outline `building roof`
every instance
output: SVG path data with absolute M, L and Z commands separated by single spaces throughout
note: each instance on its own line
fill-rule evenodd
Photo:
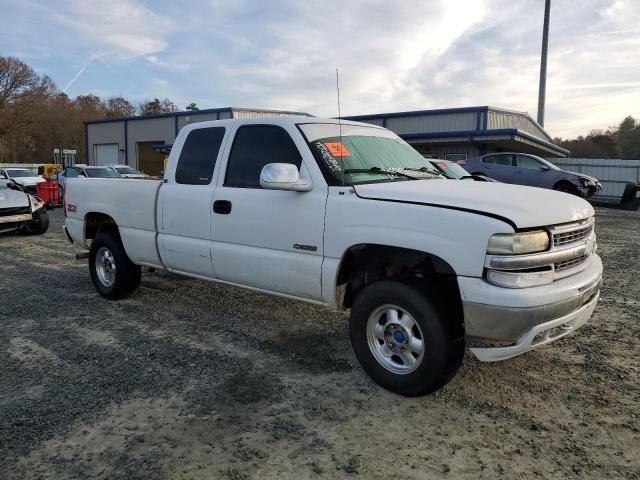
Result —
M 468 107 L 398 112 L 350 116 L 342 118 L 384 126 L 395 132 L 401 137 L 412 143 L 440 143 L 444 142 L 459 143 L 486 143 L 499 142 L 503 144 L 516 144 L 527 147 L 547 156 L 556 156 L 567 157 L 569 151 L 554 144 L 551 137 L 528 113 L 487 106 Z
M 311 117 L 312 115 L 302 112 L 279 110 L 232 107 L 217 108 L 194 110 L 188 110 L 176 112 L 172 112 L 149 115 L 140 115 L 124 117 L 105 118 L 83 121 L 84 124 L 108 123 L 112 122 L 129 121 L 144 120 L 169 117 L 192 116 L 203 114 L 213 114 L 229 113 L 233 119 L 237 114 L 248 113 L 267 116 L 274 115 L 278 116 L 282 115 L 301 116 Z

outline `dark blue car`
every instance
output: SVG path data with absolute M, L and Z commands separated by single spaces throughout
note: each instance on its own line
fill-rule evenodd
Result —
M 485 175 L 496 180 L 507 183 L 537 187 L 552 189 L 584 197 L 590 197 L 602 188 L 598 179 L 585 175 L 563 170 L 543 159 L 534 155 L 519 153 L 500 152 L 483 155 L 466 161 L 464 165 L 465 169 L 473 174 Z

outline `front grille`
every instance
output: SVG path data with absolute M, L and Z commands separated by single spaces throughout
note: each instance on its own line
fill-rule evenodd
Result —
M 29 185 L 24 187 L 24 190 L 28 193 L 33 195 L 37 195 L 37 186 L 35 185 Z
M 555 263 L 554 266 L 556 272 L 568 269 L 578 265 L 582 263 L 588 259 L 588 255 L 584 255 L 579 257 Z
M 578 228 L 577 229 L 553 234 L 553 238 L 554 246 L 560 246 L 571 243 L 579 241 L 589 236 L 593 229 L 593 225 L 591 224 L 586 226 Z
M 0 208 L 0 216 L 9 216 L 26 214 L 30 213 L 30 207 L 28 206 L 21 207 L 23 206 L 19 207 L 14 207 Z

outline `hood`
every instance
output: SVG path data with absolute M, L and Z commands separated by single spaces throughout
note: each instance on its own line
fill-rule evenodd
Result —
M 43 177 L 39 176 L 35 177 L 13 177 L 10 179 L 22 185 L 29 185 L 27 186 L 37 185 L 37 183 L 40 183 L 45 181 Z
M 567 172 L 577 176 L 578 177 L 590 180 L 595 183 L 598 184 L 600 183 L 598 179 L 594 177 L 584 174 L 576 172 L 567 171 Z
M 8 188 L 0 188 L 0 209 L 20 207 L 24 207 L 29 205 L 29 199 L 28 195 L 20 191 L 13 190 Z
M 505 218 L 520 228 L 528 228 L 546 226 L 570 222 L 588 218 L 594 215 L 594 211 L 590 204 L 577 196 L 546 189 L 491 182 L 474 182 L 439 180 L 418 180 L 358 185 L 354 187 L 358 196 L 363 198 L 427 204 L 482 213 Z

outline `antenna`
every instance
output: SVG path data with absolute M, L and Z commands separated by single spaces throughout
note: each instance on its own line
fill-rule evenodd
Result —
M 339 132 L 340 150 L 340 162 L 342 165 L 343 174 L 342 175 L 343 186 L 344 186 L 345 176 L 344 172 L 345 168 L 343 157 L 343 150 L 342 135 L 341 112 L 340 93 L 339 74 L 339 70 L 336 66 L 336 83 L 337 95 L 338 117 Z

